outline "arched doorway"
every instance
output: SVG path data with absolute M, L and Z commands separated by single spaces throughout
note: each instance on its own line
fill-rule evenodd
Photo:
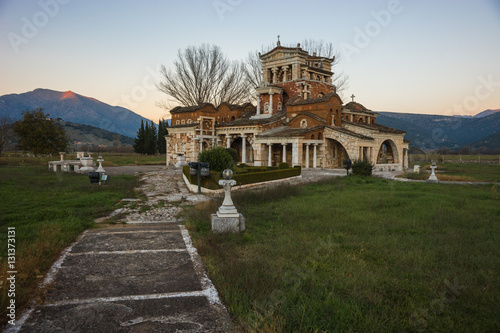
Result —
M 343 168 L 343 160 L 350 158 L 346 150 L 343 145 L 339 142 L 335 140 L 331 139 L 326 139 L 326 166 L 329 168 Z
M 236 151 L 238 155 L 238 161 L 239 163 L 243 163 L 242 158 L 242 138 L 240 137 L 238 138 L 237 138 L 232 142 L 230 147 L 236 150 Z M 246 159 L 245 163 L 252 163 L 254 162 L 253 149 L 246 138 L 245 137 L 246 143 Z
M 377 157 L 377 164 L 391 164 L 398 163 L 397 148 L 395 144 L 392 140 L 386 140 L 381 144 Z

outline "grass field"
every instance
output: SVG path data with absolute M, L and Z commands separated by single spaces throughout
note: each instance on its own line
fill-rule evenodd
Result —
M 409 157 L 410 162 L 425 161 L 431 162 L 432 161 L 440 162 L 444 159 L 445 160 L 452 160 L 459 161 L 461 158 L 463 162 L 471 161 L 476 161 L 493 162 L 500 165 L 500 155 L 451 155 L 429 154 L 410 154 Z
M 220 202 L 214 201 L 186 211 L 187 224 L 194 241 L 223 300 L 239 325 L 247 331 L 274 332 L 500 332 L 499 302 L 500 298 L 500 264 L 498 239 L 500 235 L 500 198 L 496 187 L 491 185 L 473 186 L 394 182 L 372 178 L 348 177 L 300 187 L 278 187 L 261 192 L 250 191 L 234 193 L 233 202 L 246 218 L 247 230 L 242 235 L 215 235 L 210 232 L 210 214 L 216 211 Z
M 496 164 L 473 164 L 451 163 L 438 163 L 436 176 L 442 181 L 458 181 L 481 182 L 500 182 L 500 165 Z M 425 171 L 429 171 L 431 164 L 421 164 L 421 173 L 417 174 L 410 172 L 404 173 L 401 177 L 412 179 L 418 179 L 423 180 L 428 178 L 430 174 Z
M 90 183 L 87 176 L 73 173 L 51 173 L 45 167 L 9 166 L 0 166 L 0 277 L 2 294 L 0 302 L 0 326 L 6 322 L 7 292 L 6 274 L 7 268 L 7 227 L 15 227 L 15 270 L 19 272 L 16 277 L 16 305 L 19 316 L 21 307 L 39 293 L 36 287 L 61 251 L 76 239 L 77 235 L 86 229 L 93 226 L 93 219 L 104 215 L 117 208 L 116 204 L 123 198 L 136 196 L 133 188 L 138 185 L 138 178 L 131 176 L 114 176 L 106 187 Z
M 96 161 L 98 156 L 102 156 L 104 160 L 103 167 L 107 167 L 131 165 L 165 165 L 165 155 L 155 155 L 125 154 L 103 153 L 93 153 L 94 161 Z M 28 157 L 24 154 L 7 153 L 0 156 L 0 165 L 21 166 L 43 166 L 47 167 L 47 162 L 60 160 L 60 155 L 49 157 Z M 64 160 L 76 160 L 76 153 L 75 153 L 65 155 Z

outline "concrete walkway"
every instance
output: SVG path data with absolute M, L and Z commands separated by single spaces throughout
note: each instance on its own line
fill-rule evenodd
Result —
M 140 202 L 133 200 L 125 201 L 128 211 L 123 220 L 130 223 L 111 225 L 102 223 L 101 228 L 86 231 L 67 249 L 53 266 L 44 283 L 48 288 L 45 301 L 25 316 L 25 320 L 7 332 L 203 332 L 231 332 L 232 324 L 227 311 L 220 301 L 216 290 L 207 276 L 196 250 L 192 245 L 188 232 L 176 219 L 180 203 L 187 204 L 206 199 L 202 196 L 190 195 L 185 188 L 180 187 L 180 171 L 165 169 L 158 171 L 148 172 L 142 177 L 145 182 L 142 188 L 148 200 Z

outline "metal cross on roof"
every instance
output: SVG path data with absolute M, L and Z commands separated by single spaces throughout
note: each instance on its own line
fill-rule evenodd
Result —
M 353 103 L 354 101 L 355 95 L 353 94 L 350 96 L 352 100 Z

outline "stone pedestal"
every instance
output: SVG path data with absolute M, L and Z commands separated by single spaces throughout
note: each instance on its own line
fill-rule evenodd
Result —
M 98 157 L 97 162 L 99 162 L 99 166 L 96 171 L 97 172 L 101 173 L 105 173 L 105 169 L 102 166 L 102 162 L 104 161 L 100 155 L 99 158 Z
M 430 167 L 432 171 L 432 172 L 430 176 L 427 180 L 427 182 L 439 182 L 439 181 L 435 174 L 435 170 L 437 167 L 436 168 L 435 163 L 432 163 L 434 164 Z
M 91 157 L 81 157 L 80 160 L 82 164 L 82 168 L 79 169 L 79 172 L 90 172 L 94 170 L 92 166 L 93 162 L 93 158 Z
M 211 218 L 212 230 L 215 233 L 225 233 L 223 232 L 236 233 L 241 232 L 245 230 L 245 219 L 242 214 L 238 213 L 232 201 L 231 196 L 231 187 L 236 185 L 236 181 L 229 179 L 219 180 L 219 185 L 224 186 L 224 191 L 225 195 L 224 200 L 222 204 L 216 214 L 212 214 Z
M 177 168 L 181 168 L 186 165 L 187 165 L 186 159 L 184 155 L 180 154 L 178 154 L 177 158 L 177 162 L 175 163 L 175 167 Z

